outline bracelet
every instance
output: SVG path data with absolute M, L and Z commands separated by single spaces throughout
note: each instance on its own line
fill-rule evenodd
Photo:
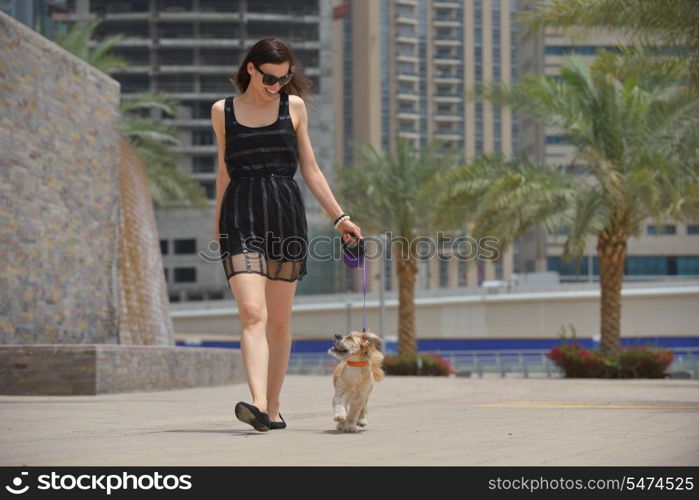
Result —
M 340 224 L 346 220 L 350 220 L 350 216 L 348 215 L 344 215 L 346 216 L 343 216 L 335 222 L 334 227 L 337 229 Z
M 350 216 L 348 215 L 344 215 L 338 219 L 335 223 L 334 226 L 336 230 L 340 224 L 346 220 L 350 220 Z
M 341 213 L 341 214 L 338 218 L 337 217 L 333 223 L 334 225 L 338 223 L 337 222 L 343 217 L 348 215 L 345 213 Z

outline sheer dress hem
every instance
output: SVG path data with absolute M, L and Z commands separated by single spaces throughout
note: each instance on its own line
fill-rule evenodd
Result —
M 302 281 L 303 277 L 308 273 L 306 272 L 300 274 L 294 279 L 287 279 L 279 277 L 275 278 L 263 272 L 254 270 L 242 270 L 240 271 L 236 271 L 231 274 L 227 276 L 227 280 L 236 275 L 241 274 L 256 274 L 264 276 L 269 280 L 276 281 L 293 282 L 298 281 Z
M 306 264 L 305 260 L 293 260 L 289 259 L 277 260 L 272 259 L 262 252 L 239 251 L 223 258 L 222 263 L 227 281 L 234 275 L 245 273 L 254 273 L 264 276 L 270 280 L 278 280 L 290 282 L 299 281 L 307 274 Z

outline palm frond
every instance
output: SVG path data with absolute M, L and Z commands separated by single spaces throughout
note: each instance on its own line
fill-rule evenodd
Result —
M 665 0 L 661 2 L 644 0 L 539 0 L 533 4 L 533 8 L 520 14 L 517 19 L 527 27 L 529 33 L 539 31 L 545 28 L 562 28 L 568 32 L 575 31 L 586 37 L 594 32 L 615 30 L 632 37 L 652 37 L 668 46 L 699 46 L 699 35 L 695 27 L 699 25 L 699 3 L 694 0 Z
M 569 175 L 556 169 L 532 163 L 525 159 L 507 159 L 501 155 L 485 155 L 464 166 L 454 169 L 444 174 L 443 181 L 446 188 L 443 194 L 437 201 L 437 222 L 447 228 L 463 227 L 465 222 L 474 222 L 473 236 L 478 239 L 488 236 L 499 238 L 501 250 L 509 245 L 531 227 L 548 219 L 567 207 L 576 190 L 571 184 Z
M 604 198 L 596 187 L 592 187 L 578 191 L 570 210 L 564 212 L 568 217 L 567 226 L 569 230 L 563 249 L 562 258 L 566 260 L 578 259 L 585 255 L 585 251 L 589 239 L 594 236 L 609 223 L 610 213 Z
M 541 33 L 548 28 L 571 37 L 575 40 L 581 40 L 600 33 L 607 35 L 615 33 L 627 38 L 630 44 L 635 43 L 645 47 L 655 47 L 657 55 L 685 59 L 690 65 L 690 82 L 695 91 L 699 89 L 699 3 L 695 0 L 668 0 L 660 1 L 638 0 L 537 0 L 530 9 L 520 12 L 517 17 L 527 37 Z
M 58 33 L 55 38 L 54 42 L 65 49 L 84 60 L 89 61 L 89 49 L 88 42 L 91 38 L 95 29 L 102 21 L 99 17 L 73 24 L 70 28 L 63 33 Z
M 181 115 L 183 110 L 179 101 L 160 91 L 151 91 L 147 92 L 131 93 L 123 95 L 120 107 L 122 113 L 134 112 L 141 110 L 159 109 L 170 115 L 177 117 Z
M 338 198 L 347 211 L 352 211 L 354 219 L 360 221 L 367 232 L 390 232 L 407 237 L 433 231 L 432 218 L 435 207 L 435 196 L 440 191 L 438 179 L 457 163 L 458 154 L 444 150 L 442 141 L 429 142 L 424 149 L 418 150 L 403 138 L 397 136 L 395 152 L 386 152 L 371 145 L 353 145 L 356 161 L 350 166 L 335 165 Z

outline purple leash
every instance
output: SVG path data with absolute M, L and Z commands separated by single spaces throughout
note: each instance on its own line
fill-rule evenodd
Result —
M 362 278 L 363 288 L 364 300 L 363 317 L 362 324 L 363 326 L 362 331 L 367 333 L 366 318 L 366 267 L 363 255 L 360 258 L 362 265 Z
M 367 333 L 366 316 L 366 268 L 364 254 L 363 240 L 359 240 L 358 244 L 351 244 L 343 242 L 342 247 L 343 255 L 343 259 L 346 265 L 351 268 L 355 268 L 361 265 L 362 271 L 362 281 L 364 298 L 364 302 L 362 326 L 362 331 Z

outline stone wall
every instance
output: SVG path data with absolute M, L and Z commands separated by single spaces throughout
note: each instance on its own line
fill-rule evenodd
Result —
M 0 41 L 4 50 L 0 53 L 0 133 L 2 196 L 0 215 L 4 220 L 0 230 L 4 264 L 0 279 L 0 294 L 3 306 L 0 315 L 0 344 L 96 344 L 175 345 L 152 201 L 145 167 L 129 142 L 121 138 L 118 130 L 120 90 L 118 82 L 3 14 Z
M 156 223 L 146 169 L 133 147 L 119 135 L 119 83 L 0 11 L 0 213 L 0 308 L 0 394 L 73 395 L 168 389 L 238 383 L 245 379 L 238 349 L 181 348 L 175 346 Z
M 48 344 L 118 343 L 119 174 L 118 107 L 121 92 L 117 82 L 0 11 L 0 179 L 0 248 L 2 259 L 0 278 L 0 344 Z

